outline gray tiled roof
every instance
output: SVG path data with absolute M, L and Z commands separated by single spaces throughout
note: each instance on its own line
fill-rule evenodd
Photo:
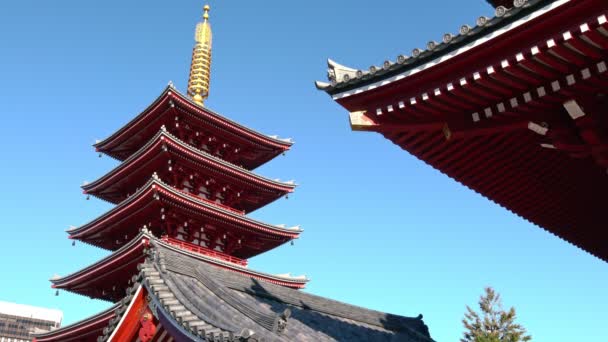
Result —
M 200 262 L 157 244 L 151 250 L 151 256 L 143 266 L 139 279 L 153 295 L 158 316 L 171 316 L 171 322 L 191 340 L 203 340 L 294 341 L 419 341 L 432 342 L 427 327 L 420 317 L 411 318 L 388 314 L 346 304 L 281 286 L 259 281 L 255 279 Z
M 509 8 L 502 6 L 496 8 L 494 17 L 490 18 L 482 16 L 477 19 L 474 27 L 465 24 L 460 27 L 457 34 L 447 33 L 443 35 L 441 42 L 430 40 L 425 49 L 416 48 L 412 50 L 411 56 L 399 55 L 395 61 L 386 60 L 382 66 L 372 66 L 367 70 L 358 70 L 341 65 L 330 60 L 328 62 L 328 78 L 331 83 L 316 82 L 317 88 L 325 91 L 331 95 L 383 80 L 410 70 L 458 49 L 519 19 L 556 0 L 508 0 L 514 4 Z

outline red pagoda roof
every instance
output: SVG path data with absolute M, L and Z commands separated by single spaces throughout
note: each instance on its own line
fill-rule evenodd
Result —
M 251 277 L 260 280 L 292 288 L 303 288 L 308 281 L 305 277 L 294 277 L 268 274 L 247 268 L 244 263 L 240 264 L 228 256 L 218 256 L 217 252 L 189 247 L 187 243 L 182 242 L 177 244 L 167 239 L 157 239 L 146 231 L 141 233 L 127 244 L 101 260 L 68 276 L 51 279 L 53 289 L 62 289 L 89 297 L 116 302 L 124 297 L 124 291 L 128 287 L 132 277 L 138 273 L 138 265 L 142 263 L 146 256 L 145 249 L 151 247 L 150 242 L 156 245 L 160 245 L 167 249 L 178 252 L 205 263 Z
M 538 1 L 516 1 L 514 8 L 497 10 L 497 17 L 480 20 L 475 28 L 464 26 L 460 36 L 450 37 L 441 45 L 429 44 L 429 49 L 395 64 L 389 63 L 386 70 L 350 78 L 353 69 L 330 63 L 331 85 L 317 83 L 350 112 L 352 129 L 379 132 L 396 144 L 449 176 L 526 219 L 603 259 L 608 261 L 608 250 L 603 203 L 608 202 L 608 140 L 602 112 L 606 106 L 608 39 L 607 2 L 596 0 Z M 346 80 L 338 82 L 340 75 Z
M 47 333 L 41 334 L 37 334 L 33 341 L 34 342 L 53 342 L 57 341 L 66 342 L 98 342 L 98 336 L 102 336 L 104 328 L 108 326 L 110 321 L 116 316 L 115 310 L 121 305 L 117 304 L 95 315 L 83 320 Z
M 92 298 L 107 300 L 116 302 L 124 297 L 124 290 L 128 287 L 131 276 L 138 273 L 137 265 L 141 263 L 145 258 L 144 250 L 149 244 L 150 237 L 145 234 L 141 234 L 113 253 L 97 262 L 70 275 L 63 277 L 51 279 L 53 288 L 66 290 Z
M 95 220 L 80 227 L 69 231 L 71 238 L 80 240 L 107 249 L 115 250 L 137 234 L 138 229 L 148 224 L 157 236 L 163 234 L 162 227 L 172 221 L 177 224 L 188 222 L 188 227 L 192 228 L 194 233 L 199 233 L 192 227 L 203 227 L 206 234 L 214 236 L 213 242 L 223 237 L 215 235 L 222 231 L 227 233 L 233 241 L 240 240 L 240 245 L 229 244 L 236 249 L 234 255 L 244 260 L 298 237 L 302 230 L 298 228 L 285 228 L 260 222 L 229 209 L 222 208 L 214 203 L 204 199 L 170 187 L 161 181 L 155 175 L 150 181 L 129 198 Z M 185 235 L 182 231 L 176 232 Z
M 128 194 L 134 193 L 151 174 L 156 171 L 162 180 L 180 179 L 180 185 L 187 179 L 190 193 L 201 185 L 207 188 L 215 187 L 218 191 L 225 190 L 223 204 L 230 207 L 247 212 L 257 209 L 293 191 L 295 184 L 275 181 L 259 176 L 245 169 L 240 168 L 193 147 L 181 141 L 166 131 L 164 127 L 150 141 L 116 168 L 97 180 L 82 187 L 86 193 L 90 194 L 116 204 L 125 199 Z M 191 186 L 196 181 L 201 184 Z
M 191 140 L 204 141 L 206 145 L 213 143 L 215 147 L 209 148 L 211 153 L 221 155 L 222 158 L 251 170 L 263 164 L 289 149 L 293 142 L 264 135 L 228 119 L 210 110 L 195 103 L 169 85 L 163 92 L 149 107 L 119 130 L 104 140 L 99 142 L 94 145 L 97 151 L 107 154 L 121 161 L 126 159 L 138 150 L 152 138 L 164 124 L 170 131 L 184 141 Z

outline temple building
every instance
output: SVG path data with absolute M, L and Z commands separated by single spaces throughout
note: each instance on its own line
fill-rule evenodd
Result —
M 270 224 L 251 219 L 247 214 L 293 192 L 296 184 L 268 179 L 254 173 L 254 169 L 290 149 L 292 141 L 267 136 L 230 120 L 204 106 L 204 101 L 209 97 L 212 42 L 209 7 L 205 6 L 203 21 L 197 25 L 187 94 L 181 94 L 171 83 L 150 106 L 106 139 L 95 144 L 97 152 L 114 158 L 121 163 L 99 179 L 82 186 L 85 194 L 116 204 L 108 212 L 81 226 L 68 230 L 69 238 L 108 250 L 110 254 L 93 264 L 69 275 L 51 278 L 52 288 L 114 303 L 108 309 L 93 316 L 54 331 L 36 336 L 36 342 L 66 341 L 159 342 L 184 341 L 376 341 L 433 342 L 421 316 L 406 317 L 374 311 L 302 292 L 308 280 L 305 276 L 277 275 L 249 269 L 248 259 L 297 239 L 302 232 L 301 228 Z
M 604 113 L 608 104 L 608 18 L 608 1 L 601 0 L 487 0 L 496 9 L 493 17 L 480 16 L 472 25 L 464 24 L 454 32 L 445 33 L 440 41 L 430 40 L 426 46 L 365 70 L 347 67 L 329 60 L 329 83 L 317 81 L 316 85 L 349 112 L 352 130 L 376 132 L 436 169 L 516 214 L 603 260 L 608 262 L 608 235 L 605 206 L 608 201 L 608 122 Z

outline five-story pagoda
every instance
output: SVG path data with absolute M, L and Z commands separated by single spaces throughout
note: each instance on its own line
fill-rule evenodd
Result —
M 93 221 L 68 231 L 70 238 L 113 251 L 110 255 L 96 263 L 70 275 L 52 278 L 53 287 L 116 303 L 110 309 L 77 323 L 37 337 L 36 341 L 164 341 L 353 340 L 378 340 L 431 341 L 426 327 L 420 318 L 409 318 L 377 312 L 333 301 L 301 292 L 307 281 L 305 276 L 273 275 L 248 269 L 247 259 L 297 238 L 301 232 L 300 228 L 271 225 L 249 218 L 246 214 L 292 192 L 296 185 L 268 179 L 255 174 L 252 170 L 288 150 L 292 142 L 267 136 L 236 123 L 204 107 L 204 101 L 209 95 L 212 37 L 208 14 L 209 7 L 205 5 L 204 20 L 197 25 L 187 97 L 180 93 L 171 85 L 144 111 L 108 138 L 95 144 L 97 151 L 121 161 L 118 166 L 97 180 L 83 186 L 84 193 L 117 205 Z

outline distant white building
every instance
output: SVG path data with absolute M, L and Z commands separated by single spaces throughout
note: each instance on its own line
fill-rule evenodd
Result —
M 27 342 L 32 341 L 32 334 L 47 332 L 59 328 L 64 314 L 58 310 L 37 307 L 0 301 L 0 342 Z

